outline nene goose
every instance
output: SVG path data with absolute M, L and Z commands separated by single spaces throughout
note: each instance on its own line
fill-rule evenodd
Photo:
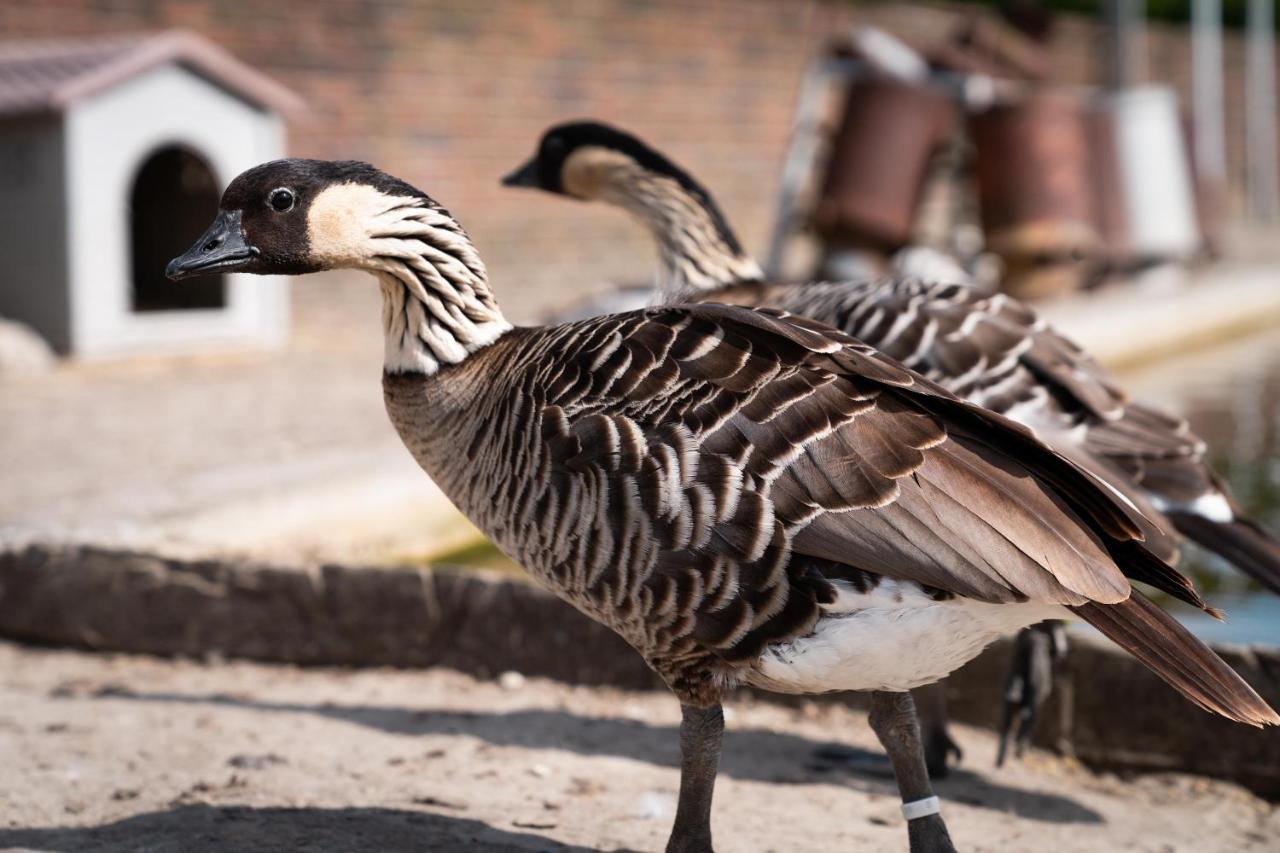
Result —
M 229 184 L 210 229 L 166 270 L 173 280 L 213 271 L 298 274 L 336 268 L 362 269 L 376 276 L 383 296 L 384 396 L 391 420 L 415 459 L 460 508 L 506 552 L 564 600 L 617 632 L 638 650 L 681 700 L 681 784 L 669 851 L 710 851 L 710 808 L 723 727 L 721 698 L 737 683 L 793 692 L 873 690 L 871 722 L 893 762 L 915 853 L 954 850 L 926 774 L 908 688 L 940 678 L 976 655 L 995 636 L 1070 610 L 1097 626 L 1200 707 L 1251 725 L 1280 724 L 1280 718 L 1241 678 L 1129 583 L 1138 579 L 1203 608 L 1190 583 L 1144 548 L 1132 509 L 1020 426 L 956 397 L 864 344 L 817 323 L 791 316 L 709 304 L 654 308 L 547 327 L 514 328 L 499 309 L 478 253 L 459 224 L 426 194 L 364 163 L 290 159 L 251 168 Z
M 1089 356 L 1018 301 L 1004 295 L 985 297 L 962 283 L 922 281 L 902 276 L 854 282 L 826 282 L 800 285 L 766 283 L 760 268 L 743 248 L 711 194 L 683 169 L 631 133 L 587 120 L 554 126 L 545 132 L 533 157 L 502 180 L 508 186 L 533 187 L 574 199 L 602 201 L 628 211 L 652 233 L 662 260 L 657 285 L 664 302 L 709 301 L 776 308 L 829 324 L 898 359 L 954 393 L 1032 427 L 1052 445 L 1124 493 L 1153 524 L 1143 524 L 1148 546 L 1168 562 L 1177 561 L 1177 541 L 1164 531 L 1177 530 L 1221 556 L 1271 590 L 1280 594 L 1280 544 L 1240 511 L 1221 481 L 1204 463 L 1205 445 L 1182 420 L 1130 400 L 1116 382 Z M 941 692 L 932 693 L 927 740 L 931 771 L 945 773 L 947 752 L 960 752 L 947 734 Z M 1035 714 L 1030 702 L 1020 712 Z

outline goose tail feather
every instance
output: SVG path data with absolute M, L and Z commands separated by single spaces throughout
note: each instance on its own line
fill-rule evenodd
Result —
M 1194 513 L 1168 513 L 1177 529 L 1189 538 L 1223 558 L 1276 594 L 1280 594 L 1280 543 L 1252 520 L 1238 516 L 1229 521 L 1216 521 Z
M 1114 604 L 1088 603 L 1069 607 L 1072 611 L 1126 650 L 1189 700 L 1204 709 L 1235 721 L 1258 727 L 1280 724 L 1280 716 L 1233 670 L 1216 654 L 1161 608 L 1135 590 L 1127 600 Z

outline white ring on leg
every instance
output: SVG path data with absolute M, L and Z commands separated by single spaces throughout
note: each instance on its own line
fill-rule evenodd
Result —
M 905 820 L 910 821 L 940 813 L 940 799 L 936 795 L 924 799 L 903 803 L 900 808 Z

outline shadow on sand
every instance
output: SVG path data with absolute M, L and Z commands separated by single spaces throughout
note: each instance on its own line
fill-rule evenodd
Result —
M 281 703 L 217 694 L 205 696 L 108 688 L 104 695 L 132 701 L 213 705 L 272 713 L 307 713 L 403 735 L 438 735 L 472 737 L 500 746 L 564 750 L 583 755 L 617 756 L 673 768 L 679 767 L 678 728 L 625 719 L 582 716 L 566 711 L 534 709 L 505 712 L 465 712 L 364 705 Z M 783 784 L 831 783 L 886 796 L 897 794 L 892 772 L 883 754 L 770 730 L 732 728 L 732 724 L 726 731 L 721 773 L 735 778 Z M 954 769 L 950 777 L 936 784 L 939 796 L 1041 822 L 1095 824 L 1103 821 L 1098 813 L 1068 797 L 1012 787 L 969 771 Z
M 209 853 L 225 851 L 273 853 L 277 851 L 442 851 L 556 851 L 560 853 L 591 853 L 591 848 L 568 846 L 536 834 L 498 829 L 478 821 L 430 813 L 378 808 L 257 808 L 242 806 L 185 805 L 165 811 L 142 814 L 99 826 L 66 828 L 0 829 L 0 850 L 14 848 L 58 853 L 121 853 L 140 850 L 149 853 Z

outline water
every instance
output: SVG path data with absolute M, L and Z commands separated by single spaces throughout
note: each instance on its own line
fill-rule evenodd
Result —
M 1209 446 L 1208 462 L 1226 480 L 1241 506 L 1268 530 L 1280 533 L 1280 330 L 1250 336 L 1212 350 L 1201 351 L 1120 377 L 1134 396 L 1182 414 Z M 1175 602 L 1172 606 L 1182 621 L 1205 640 L 1280 645 L 1280 597 L 1272 595 L 1215 556 L 1189 545 L 1178 568 L 1192 576 L 1211 604 L 1228 612 L 1225 624 Z

